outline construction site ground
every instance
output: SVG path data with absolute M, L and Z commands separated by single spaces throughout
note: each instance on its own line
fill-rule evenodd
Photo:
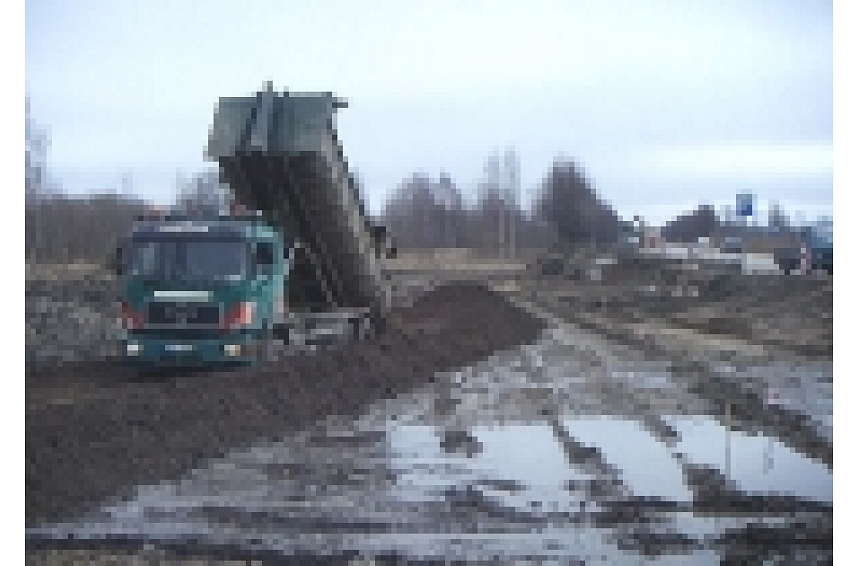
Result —
M 399 298 L 389 331 L 376 339 L 300 349 L 285 347 L 263 366 L 231 371 L 138 375 L 97 354 L 59 363 L 50 358 L 29 364 L 26 379 L 26 518 L 29 563 L 147 559 L 189 565 L 194 560 L 256 559 L 262 563 L 347 563 L 361 557 L 384 563 L 440 563 L 445 559 L 487 564 L 505 558 L 580 563 L 638 563 L 656 557 L 660 563 L 832 562 L 832 281 L 820 276 L 746 275 L 725 270 L 643 257 L 566 257 L 559 273 L 534 260 L 491 262 L 404 260 L 391 267 Z M 111 297 L 107 282 L 93 292 L 93 275 L 36 276 L 28 278 L 28 301 L 47 301 L 60 292 L 69 310 L 79 303 L 92 315 Z M 44 336 L 41 326 L 27 336 Z

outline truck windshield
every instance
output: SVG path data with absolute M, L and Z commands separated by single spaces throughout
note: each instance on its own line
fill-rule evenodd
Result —
M 248 248 L 246 242 L 236 239 L 186 238 L 139 240 L 132 241 L 129 262 L 129 272 L 131 276 L 160 281 L 173 280 L 218 280 L 235 281 L 242 280 L 247 272 Z

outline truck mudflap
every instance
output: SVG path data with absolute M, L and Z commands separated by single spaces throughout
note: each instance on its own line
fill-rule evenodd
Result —
M 376 335 L 381 331 L 380 318 L 369 307 L 359 309 L 341 309 L 336 311 L 320 312 L 290 312 L 280 321 L 274 324 L 274 335 L 292 343 L 305 343 L 337 338 L 367 339 Z

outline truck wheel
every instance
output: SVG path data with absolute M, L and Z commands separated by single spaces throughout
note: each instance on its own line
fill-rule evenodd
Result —
M 271 362 L 274 358 L 273 354 L 274 338 L 275 338 L 273 325 L 269 322 L 267 322 L 264 328 L 261 340 L 262 342 L 260 346 L 260 361 L 264 363 Z
M 369 323 L 369 331 L 372 337 L 377 337 L 384 333 L 386 329 L 386 317 L 384 313 L 378 310 L 370 314 Z
M 366 314 L 361 315 L 361 316 L 354 318 L 350 321 L 350 326 L 353 340 L 364 340 L 370 338 L 372 335 L 372 325 L 370 316 Z

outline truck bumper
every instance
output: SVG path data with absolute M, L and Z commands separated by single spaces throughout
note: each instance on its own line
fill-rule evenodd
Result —
M 182 340 L 157 338 L 149 336 L 139 337 L 128 335 L 121 340 L 123 363 L 134 366 L 200 367 L 213 366 L 248 365 L 260 361 L 263 343 L 259 337 L 244 335 L 227 336 L 217 339 L 186 339 Z

